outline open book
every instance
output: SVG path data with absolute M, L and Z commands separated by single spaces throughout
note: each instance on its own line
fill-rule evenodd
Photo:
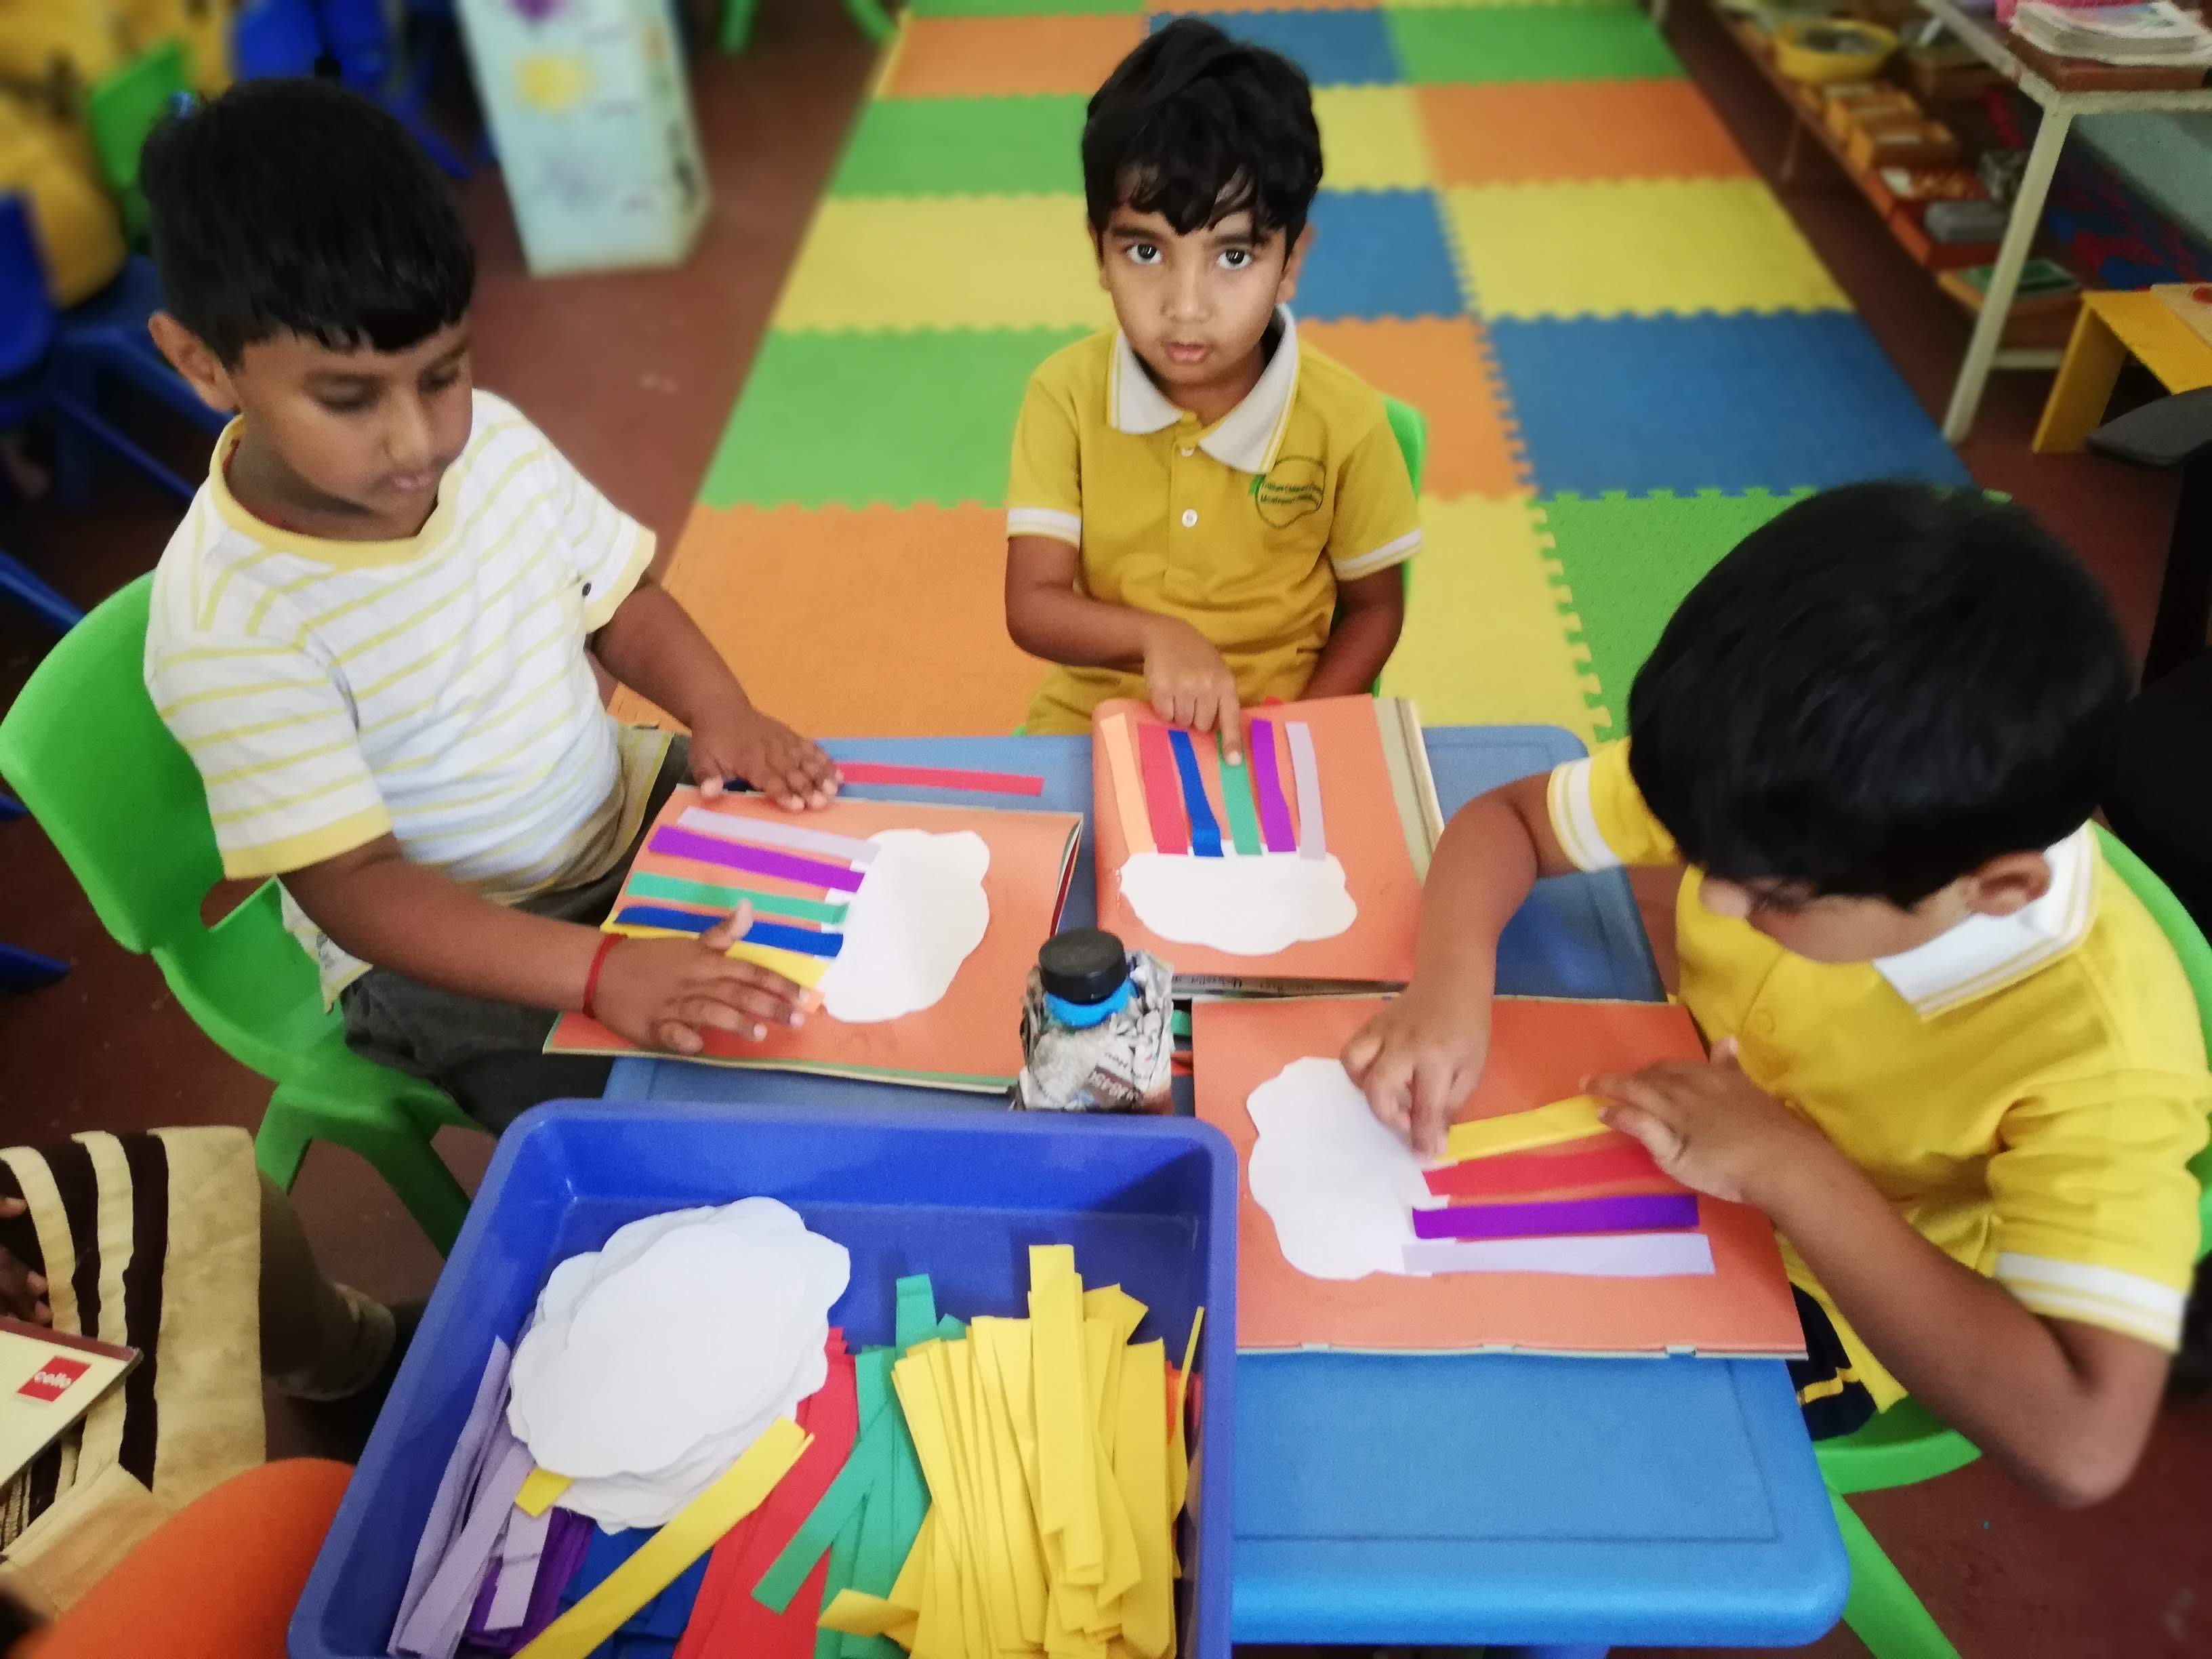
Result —
M 1080 844 L 1081 818 L 1073 814 L 845 799 L 801 816 L 748 794 L 706 801 L 690 787 L 678 789 L 649 830 L 605 928 L 641 939 L 699 935 L 746 902 L 755 913 L 750 932 L 729 951 L 816 991 L 822 1003 L 799 1030 L 773 1029 L 757 1043 L 722 1030 L 706 1030 L 702 1063 L 808 1072 L 924 1086 L 994 1092 L 1012 1086 L 1024 1060 L 1017 1012 L 1039 945 L 1058 928 Z M 556 1024 L 547 1053 L 623 1054 L 635 1048 L 597 1021 L 570 1013 Z
M 1246 709 L 1243 763 L 1226 763 L 1217 738 L 1166 726 L 1147 707 L 1122 700 L 1102 703 L 1094 718 L 1095 823 L 1099 925 L 1173 965 L 1178 994 L 1285 994 L 1403 984 L 1412 973 L 1421 881 L 1443 824 L 1414 707 L 1405 701 L 1355 696 Z

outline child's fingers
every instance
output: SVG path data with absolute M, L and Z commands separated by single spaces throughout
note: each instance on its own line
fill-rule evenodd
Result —
M 680 1020 L 702 1031 L 709 1029 L 725 1030 L 756 1042 L 766 1037 L 767 1025 L 759 1014 L 712 996 L 702 995 L 688 999 L 678 1004 L 674 1012 Z
M 1233 680 L 1225 682 L 1218 696 L 1216 720 L 1224 755 L 1231 763 L 1241 763 L 1243 758 L 1243 739 L 1242 713 Z
M 1441 1157 L 1447 1149 L 1449 1121 L 1452 1109 L 1457 1103 L 1456 1067 L 1449 1061 L 1431 1060 L 1419 1064 L 1414 1070 L 1412 1090 L 1411 1137 L 1414 1151 L 1428 1157 Z
M 750 928 L 754 917 L 750 902 L 741 901 L 734 910 L 699 938 L 702 945 L 719 954 L 726 951 L 742 939 Z
M 665 1050 L 680 1054 L 695 1055 L 703 1049 L 705 1041 L 698 1030 L 673 1019 L 665 1019 L 656 1023 L 653 1029 L 653 1036 L 657 1044 Z
M 1382 1036 L 1371 1027 L 1361 1029 L 1346 1044 L 1340 1055 L 1340 1062 L 1355 1084 L 1363 1084 L 1366 1073 L 1381 1053 L 1383 1042 Z
M 1649 1111 L 1632 1105 L 1613 1105 L 1600 1112 L 1601 1119 L 1610 1127 L 1632 1137 L 1643 1145 L 1662 1170 L 1673 1171 L 1686 1146 L 1686 1139 L 1675 1128 Z

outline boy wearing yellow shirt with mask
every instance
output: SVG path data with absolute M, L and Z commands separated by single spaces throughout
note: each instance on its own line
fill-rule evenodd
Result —
M 2142 1450 L 2179 1337 L 2198 1237 L 2198 1187 L 2186 1166 L 2204 1145 L 2212 1091 L 2193 994 L 2158 925 L 2104 860 L 2089 820 L 2133 676 L 2119 632 L 2094 581 L 2021 511 L 1966 493 L 1884 483 L 1841 489 L 1801 502 L 1747 539 L 1690 592 L 1632 686 L 1630 741 L 1480 798 L 1457 815 L 1438 848 L 1425 894 L 1415 979 L 1347 1048 L 1344 1061 L 1380 1118 L 1430 1151 L 1484 1066 L 1498 934 L 1538 876 L 1631 864 L 1688 864 L 1676 916 L 1683 1000 L 1713 1046 L 1712 1060 L 1592 1080 L 1613 1122 L 1688 1186 L 1766 1210 L 1784 1240 L 1812 1360 L 1796 1368 L 1801 1401 L 1814 1435 L 1845 1432 L 1908 1393 L 2057 1502 L 2093 1503 L 2119 1487 Z

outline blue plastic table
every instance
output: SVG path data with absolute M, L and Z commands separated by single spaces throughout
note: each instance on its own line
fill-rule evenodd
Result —
M 1238 1643 L 1516 1644 L 1548 1659 L 1601 1653 L 1610 1644 L 1790 1645 L 1814 1639 L 1839 1617 L 1849 1583 L 1844 1555 L 1782 1364 L 1771 1361 L 1245 1354 L 1237 1367 L 1233 1630 Z M 1498 983 L 1505 993 L 1651 1000 L 1662 990 L 1630 890 L 1619 874 L 1543 882 L 1502 940 Z M 805 1103 L 886 1099 L 995 1106 L 991 1097 L 642 1059 L 617 1063 L 609 1098 Z M 1088 738 L 1003 738 L 857 741 L 829 744 L 834 756 L 1042 774 L 1044 806 L 1090 812 L 1091 771 Z M 1479 793 L 1582 752 L 1571 735 L 1551 727 L 1444 728 L 1426 733 L 1432 769 L 1447 813 Z M 1095 920 L 1095 882 L 1087 835 L 1066 915 L 1069 927 Z M 914 793 L 857 789 L 862 798 Z

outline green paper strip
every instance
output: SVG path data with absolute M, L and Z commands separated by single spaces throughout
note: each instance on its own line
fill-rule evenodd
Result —
M 1171 1014 L 1170 1025 L 1171 1036 L 1188 1040 L 1192 1036 L 1191 1017 L 1188 1008 L 1177 1008 Z
M 841 924 L 845 918 L 845 903 L 830 903 L 750 889 L 694 881 L 647 872 L 634 872 L 623 893 L 627 898 L 658 898 L 732 909 L 741 902 L 750 903 L 757 913 L 830 924 Z
M 967 1328 L 963 1322 L 948 1315 L 940 1319 L 934 1333 L 939 1338 L 947 1340 L 959 1340 L 965 1337 Z
M 879 1413 L 874 1423 L 860 1437 L 846 1462 L 814 1510 L 753 1588 L 754 1599 L 777 1613 L 785 1612 L 823 1552 L 831 1547 L 848 1524 L 855 1521 L 878 1464 L 870 1454 L 869 1442 L 876 1437 L 888 1435 L 892 1417 Z
M 932 1281 L 927 1273 L 899 1279 L 895 1286 L 895 1344 L 901 1355 L 915 1344 L 930 1340 L 936 1333 L 938 1317 Z
M 902 1412 L 894 1411 L 890 1419 L 894 1426 L 890 1499 L 891 1553 L 895 1559 L 893 1581 L 913 1548 L 928 1506 L 926 1482 L 914 1442 Z
M 1224 755 L 1221 756 L 1219 774 L 1226 817 L 1236 852 L 1241 855 L 1257 855 L 1264 849 L 1249 766 L 1242 759 L 1232 762 Z
M 855 1375 L 860 1428 L 863 1434 L 873 1425 L 878 1415 L 891 1400 L 890 1366 L 893 1356 L 886 1348 L 861 1352 L 855 1359 Z
M 851 1588 L 880 1597 L 888 1597 L 907 1553 L 897 1547 L 894 1534 L 894 1473 L 896 1452 L 896 1436 L 885 1435 L 871 1442 L 876 1464 L 860 1514 L 858 1544 L 848 1583 Z M 841 1644 L 839 1659 L 890 1659 L 903 1653 L 886 1638 L 846 1635 Z M 895 1401 L 888 1417 L 902 1422 Z
M 821 1606 L 824 1607 L 852 1583 L 853 1566 L 858 1551 L 862 1517 L 856 1512 L 839 1532 L 831 1546 Z M 841 1659 L 844 1634 L 817 1627 L 815 1659 Z

